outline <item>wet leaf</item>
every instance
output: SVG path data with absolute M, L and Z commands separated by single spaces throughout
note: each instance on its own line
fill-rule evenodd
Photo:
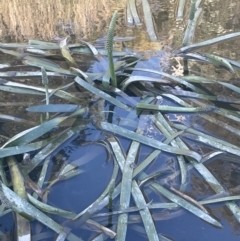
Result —
M 223 151 L 225 151 L 232 154 L 240 156 L 240 149 L 239 147 L 215 137 L 205 134 L 201 132 L 185 126 L 180 124 L 173 124 L 171 125 L 178 129 L 184 130 L 184 131 L 192 134 L 194 135 L 184 134 L 182 135 L 185 136 L 196 141 L 203 142 L 201 143 L 207 144 L 215 148 L 217 148 Z
M 152 185 L 153 188 L 157 190 L 170 200 L 176 203 L 195 215 L 196 215 L 207 222 L 211 223 L 213 225 L 218 227 L 222 227 L 222 226 L 218 221 L 213 218 L 208 214 L 204 212 L 200 209 L 188 202 L 182 198 L 174 194 L 160 185 L 159 184 L 157 185 Z
M 177 19 L 182 19 L 183 18 L 183 14 L 185 6 L 186 0 L 180 0 L 178 4 Z
M 48 105 L 43 105 L 33 106 L 26 108 L 27 111 L 32 112 L 62 112 L 64 113 L 77 111 L 75 110 L 78 108 L 80 107 L 78 105 L 68 104 L 50 104 Z
M 189 112 L 210 112 L 215 111 L 216 107 L 212 106 L 194 107 L 177 107 L 161 105 L 146 104 L 142 103 L 138 103 L 136 106 L 136 108 L 149 110 L 153 110 L 163 112 L 176 112 L 174 113 L 184 112 L 188 113 Z
M 133 141 L 128 152 L 126 159 L 123 154 L 119 145 L 115 142 L 116 145 L 112 145 L 113 151 L 121 169 L 123 173 L 123 178 L 121 186 L 120 202 L 123 202 L 122 206 L 120 206 L 120 210 L 128 208 L 128 203 L 130 200 L 130 192 L 132 194 L 134 201 L 139 209 L 140 214 L 149 240 L 165 240 L 163 239 L 166 238 L 160 235 L 160 239 L 158 237 L 157 233 L 152 217 L 148 208 L 144 197 L 136 181 L 137 180 L 132 180 L 133 176 L 133 168 L 130 167 L 135 161 L 139 146 L 139 142 Z M 120 240 L 124 240 L 126 233 L 127 229 L 126 222 L 128 218 L 128 214 L 124 213 L 120 214 L 118 219 L 117 236 Z M 141 134 L 143 132 L 139 129 L 137 129 L 137 133 Z M 109 144 L 112 144 L 111 140 Z M 142 209 L 140 208 L 146 206 Z
M 104 130 L 123 136 L 132 140 L 135 140 L 141 143 L 166 152 L 183 155 L 190 156 L 199 161 L 200 161 L 202 157 L 197 153 L 192 151 L 184 150 L 186 149 L 175 148 L 165 144 L 161 142 L 150 138 L 145 136 L 140 135 L 134 132 L 121 127 L 116 125 L 104 122 L 101 122 L 101 128 Z
M 139 81 L 146 82 L 150 82 L 162 84 L 170 84 L 170 82 L 169 81 L 157 78 L 148 77 L 144 76 L 131 76 L 125 80 L 121 85 L 121 89 L 124 90 L 128 87 L 127 86 L 135 82 Z
M 79 77 L 76 77 L 75 80 L 77 83 L 89 91 L 100 97 L 113 104 L 117 106 L 122 109 L 126 110 L 130 110 L 130 108 L 126 105 L 109 95 L 93 86 L 89 84 L 83 80 Z
M 140 21 L 140 19 L 137 12 L 136 4 L 135 0 L 129 0 L 129 2 L 130 10 L 134 20 L 134 22 L 137 26 L 141 26 L 142 25 Z
M 206 94 L 207 94 L 206 92 L 199 88 L 189 83 L 185 80 L 182 78 L 177 77 L 164 72 L 156 71 L 151 69 L 137 68 L 126 68 L 126 70 L 131 70 L 147 72 L 161 75 L 162 76 L 166 77 L 176 82 L 184 85 L 188 87 L 197 93 Z
M 152 15 L 150 6 L 148 0 L 142 0 L 142 5 L 144 6 L 143 9 L 144 19 L 147 32 L 150 39 L 150 41 L 157 41 L 158 39 L 155 32 L 154 28 Z
M 199 48 L 207 46 L 218 43 L 225 41 L 231 40 L 231 39 L 235 38 L 240 37 L 240 32 L 235 32 L 237 33 L 232 33 L 221 36 L 208 40 L 198 43 L 183 47 L 182 47 L 174 52 L 177 53 L 175 54 L 179 53 L 191 51 Z
M 2 183 L 0 183 L 1 199 L 4 198 L 7 203 L 12 210 L 22 215 L 24 215 L 32 217 L 32 218 L 37 220 L 51 229 L 57 233 L 61 233 L 63 229 L 63 227 L 50 218 L 32 205 L 24 199 L 12 191 L 6 186 Z M 78 237 L 71 233 L 69 233 L 67 239 L 70 241 L 82 241 L 82 239 Z
M 26 145 L 22 145 L 10 147 L 5 147 L 1 149 L 0 150 L 0 158 L 1 158 L 9 156 L 21 154 L 26 153 L 37 150 L 41 148 L 42 148 L 48 144 L 53 140 L 49 139 L 47 140 L 41 141 L 33 143 Z
M 66 117 L 58 117 L 48 121 L 40 125 L 24 131 L 18 134 L 13 137 L 7 142 L 1 148 L 6 147 L 22 145 L 26 144 L 34 140 L 48 132 L 59 125 L 62 121 L 63 121 L 70 117 L 68 116 Z M 78 111 L 72 114 L 73 115 L 77 113 L 82 114 L 87 110 L 85 109 L 80 109 L 80 111 Z
M 65 38 L 59 42 L 59 46 L 62 54 L 63 56 L 72 66 L 77 67 L 79 66 L 77 64 L 71 55 L 67 45 L 68 37 Z
M 29 194 L 27 194 L 27 197 L 32 204 L 39 209 L 45 212 L 61 216 L 67 218 L 71 218 L 75 217 L 76 214 L 69 211 L 63 210 L 49 205 L 39 201 L 35 198 Z
M 54 140 L 52 140 L 50 144 L 49 144 L 40 151 L 31 159 L 29 163 L 25 164 L 22 168 L 22 171 L 23 175 L 27 175 L 29 173 L 47 157 L 51 155 L 54 151 L 75 135 L 75 134 L 80 132 L 82 130 L 86 129 L 87 127 L 86 123 L 85 125 L 83 124 L 84 125 L 79 125 L 68 129 L 59 134 Z

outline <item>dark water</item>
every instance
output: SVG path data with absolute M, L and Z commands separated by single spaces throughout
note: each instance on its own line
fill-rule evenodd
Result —
M 78 213 L 95 201 L 109 182 L 113 168 L 113 159 L 108 160 L 106 149 L 98 144 L 85 144 L 89 141 L 93 142 L 106 139 L 107 135 L 98 130 L 91 125 L 70 143 L 67 143 L 53 154 L 53 167 L 59 158 L 72 162 L 76 162 L 83 173 L 69 180 L 60 182 L 52 187 L 48 200 L 49 204 Z M 126 43 L 128 47 L 138 51 L 150 50 L 144 54 L 150 60 L 140 63 L 137 67 L 154 69 L 159 71 L 164 70 L 178 75 L 182 75 L 182 62 L 176 58 L 171 58 L 170 52 L 181 44 L 184 31 L 187 21 L 187 10 L 182 20 L 176 20 L 176 1 L 169 1 L 151 0 L 150 3 L 152 10 L 155 27 L 159 40 L 158 42 L 150 42 L 144 27 L 138 28 L 129 28 L 123 27 L 124 17 L 119 21 L 118 30 L 118 36 L 127 36 L 132 35 L 136 36 L 135 40 Z M 170 210 L 167 214 L 166 210 L 153 210 L 152 214 L 164 212 L 159 219 L 155 221 L 157 232 L 176 241 L 207 241 L 218 240 L 223 241 L 227 240 L 234 241 L 239 239 L 240 231 L 239 224 L 224 205 L 220 204 L 205 205 L 213 217 L 220 221 L 224 228 L 219 230 L 186 211 Z M 196 29 L 195 42 L 211 38 L 229 32 L 240 30 L 240 3 L 236 0 L 230 1 L 203 1 L 202 6 L 203 10 L 200 20 Z M 226 158 L 216 158 L 205 164 L 226 189 L 231 189 L 239 185 L 240 175 L 239 164 L 231 161 L 238 158 L 226 155 Z M 228 132 L 204 120 L 199 115 L 187 115 L 187 124 L 191 125 L 200 130 L 222 138 L 234 144 L 239 146 L 239 139 L 238 135 Z M 226 71 L 216 67 L 195 62 L 189 62 L 190 72 L 211 78 L 227 80 L 239 86 L 239 73 L 233 76 Z M 185 192 L 198 200 L 202 199 L 215 194 L 197 172 L 193 170 L 189 174 L 189 182 Z M 232 41 L 205 48 L 204 51 L 228 57 L 236 60 L 240 60 L 240 51 L 239 40 Z M 150 174 L 164 167 L 170 167 L 176 171 L 178 167 L 175 163 L 175 157 L 162 153 L 145 171 Z M 7 39 L 25 41 L 30 37 L 39 38 L 32 32 L 23 32 L 13 31 L 15 26 L 4 24 L 4 30 L 6 34 L 1 36 L 4 42 Z M 93 21 L 98 27 L 91 25 L 88 31 L 78 34 L 75 27 L 75 36 L 77 40 L 82 37 L 93 40 L 105 35 L 106 29 L 100 26 L 99 21 Z M 147 240 L 141 222 L 136 224 L 130 224 L 128 228 L 127 240 Z M 1 111 L 6 114 L 38 120 L 38 116 L 34 117 L 25 111 L 25 106 L 1 107 Z M 108 114 L 105 119 L 129 129 L 134 130 L 137 126 L 133 124 L 126 127 L 118 118 L 127 118 L 127 113 L 115 107 L 113 115 Z M 58 35 L 63 36 L 67 33 L 59 26 L 59 19 L 54 19 L 49 25 L 49 32 L 40 32 L 39 37 L 47 40 L 51 39 L 53 29 L 59 30 Z M 14 94 L 1 96 L 1 102 L 11 101 L 39 103 L 40 99 L 29 97 L 22 98 Z M 13 228 L 12 214 L 8 214 L 0 219 L 2 233 L 11 232 Z M 2 123 L 2 130 L 11 136 L 28 127 L 14 125 L 10 123 Z M 84 226 L 73 231 L 85 240 L 89 240 L 97 233 L 93 230 L 87 230 Z M 141 188 L 145 192 L 146 200 L 156 202 L 167 201 L 161 196 L 149 192 L 149 187 Z M 201 154 L 207 153 L 210 149 L 203 145 L 184 139 L 192 148 Z M 208 89 L 215 94 L 228 95 L 234 95 L 235 99 L 240 96 L 222 87 L 214 87 Z M 139 163 L 154 149 L 142 145 L 138 159 Z M 127 151 L 131 142 L 124 138 L 119 138 L 123 149 Z M 146 128 L 145 134 L 149 137 L 156 138 L 156 130 Z M 86 64 L 85 69 L 98 70 L 98 66 L 92 65 L 92 61 Z M 41 80 L 24 80 L 24 83 L 41 85 Z M 33 234 L 37 234 L 38 223 L 33 223 Z M 239 129 L 239 123 L 223 119 Z M 114 209 L 118 211 L 119 199 L 114 201 Z M 171 185 L 179 185 L 179 178 L 172 180 Z M 73 16 L 69 21 L 76 25 L 77 21 Z M 59 85 L 58 80 L 53 80 L 52 87 Z M 172 120 L 176 119 L 176 115 L 172 114 L 167 116 Z M 139 121 L 136 112 L 132 117 L 135 121 Z M 139 11 L 141 14 L 141 3 L 137 1 Z M 103 20 L 106 16 L 101 12 L 100 20 Z M 64 220 L 51 216 L 61 223 Z M 164 98 L 163 103 L 173 103 Z M 8 18 L 2 13 L 2 21 Z M 112 107 L 107 105 L 104 110 L 108 110 Z M 110 3 L 108 7 L 112 9 L 113 4 Z M 151 125 L 150 119 L 145 125 Z M 164 57 L 159 51 L 164 50 Z M 105 19 L 106 23 L 109 19 L 110 13 L 108 13 L 108 19 Z M 124 12 L 122 8 L 118 5 L 119 10 Z M 155 178 L 160 182 L 162 177 Z M 53 240 L 51 237 L 42 240 Z M 76 7 L 82 7 L 78 3 Z M 5 63 L 5 57 L 1 62 Z M 107 208 L 102 212 L 108 212 Z M 41 29 L 39 24 L 36 28 Z M 70 10 L 74 11 L 71 5 Z M 105 219 L 104 223 L 109 224 Z M 160 134 L 158 138 L 162 140 Z

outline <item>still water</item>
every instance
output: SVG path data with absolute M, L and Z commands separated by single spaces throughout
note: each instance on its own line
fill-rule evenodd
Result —
M 154 42 L 150 41 L 145 28 L 141 0 L 135 0 L 142 25 L 135 27 L 126 27 L 126 0 L 112 1 L 103 0 L 99 1 L 91 0 L 71 1 L 61 0 L 53 1 L 49 0 L 43 1 L 38 0 L 28 1 L 11 0 L 9 1 L 0 1 L 1 26 L 0 35 L 1 42 L 26 42 L 30 39 L 52 40 L 56 37 L 63 37 L 70 35 L 73 42 L 80 40 L 93 41 L 106 36 L 107 29 L 111 16 L 116 9 L 120 12 L 117 27 L 117 36 L 125 37 L 134 36 L 134 40 L 126 42 L 127 47 L 136 51 L 144 51 L 149 60 L 144 67 L 168 71 L 173 74 L 181 77 L 183 68 L 182 63 L 178 58 L 171 58 L 171 51 L 180 46 L 187 23 L 190 1 L 188 1 L 183 18 L 176 19 L 178 2 L 174 0 L 149 0 L 155 29 L 158 40 Z M 78 164 L 82 166 L 82 174 L 78 177 L 55 186 L 49 196 L 49 203 L 68 210 L 79 212 L 85 208 L 97 198 L 108 183 L 113 165 L 111 160 L 107 162 L 107 154 L 101 146 L 80 145 L 81 142 L 92 141 L 104 138 L 101 133 L 92 128 L 85 132 L 83 136 L 75 139 L 65 145 L 62 149 L 57 151 L 53 159 L 53 163 L 64 158 L 73 161 L 79 160 Z M 176 241 L 225 240 L 235 241 L 239 239 L 240 231 L 240 225 L 222 204 L 207 205 L 209 210 L 216 219 L 221 221 L 223 228 L 217 229 L 205 223 L 200 219 L 184 211 L 180 213 L 163 213 L 156 218 L 157 232 Z M 202 12 L 196 28 L 194 42 L 198 42 L 227 33 L 240 31 L 240 2 L 236 0 L 206 0 L 201 3 Z M 239 165 L 235 163 L 228 164 L 227 158 L 217 159 L 207 164 L 216 178 L 228 189 L 238 186 L 240 179 Z M 192 73 L 216 79 L 229 81 L 239 87 L 239 74 L 233 75 L 226 71 L 211 65 L 200 64 L 190 60 L 189 65 Z M 239 137 L 233 133 L 227 132 L 206 121 L 199 116 L 193 116 L 191 120 L 194 127 L 220 137 L 232 143 L 239 146 Z M 237 39 L 204 48 L 203 51 L 215 54 L 236 60 L 240 60 L 240 41 Z M 189 185 L 187 191 L 190 196 L 201 199 L 213 194 L 211 189 L 196 172 L 191 172 Z M 142 225 L 132 223 L 128 228 L 127 240 L 147 240 Z M 16 107 L 1 107 L 1 111 L 5 114 L 28 117 L 23 106 Z M 11 231 L 13 223 L 11 214 L 1 219 L 1 231 L 6 232 Z M 239 97 L 239 95 L 221 87 L 215 88 L 215 86 L 208 90 L 215 94 Z M 92 239 L 93 230 L 80 229 L 75 231 L 85 240 Z M 8 130 L 14 134 L 20 131 L 20 127 L 13 126 L 9 124 L 3 124 L 2 129 Z M 26 101 L 16 95 L 1 96 L 2 102 L 12 98 L 19 102 Z M 88 164 L 78 158 L 85 153 L 93 153 Z M 173 158 L 167 155 L 160 158 L 162 165 L 168 165 Z M 151 149 L 143 146 L 139 155 L 140 161 Z M 130 143 L 127 139 L 121 138 L 123 148 L 127 151 Z M 197 145 L 193 143 L 192 148 L 204 152 L 206 147 Z M 233 126 L 239 129 L 239 123 L 223 119 Z M 33 223 L 33 233 L 38 234 L 38 223 Z M 157 202 L 161 198 L 153 194 L 148 198 Z M 84 66 L 85 70 L 93 67 L 90 60 Z M 149 173 L 154 172 L 156 162 L 148 169 Z M 28 102 L 36 103 L 38 99 L 31 97 Z M 165 52 L 164 58 L 158 54 L 161 49 Z M 119 111 L 118 114 L 124 117 L 125 113 Z M 121 49 L 121 44 L 116 44 L 116 48 Z M 55 81 L 52 85 L 57 86 L 59 82 Z M 6 62 L 5 57 L 1 62 Z M 36 85 L 41 83 L 36 81 Z M 93 154 L 97 152 L 97 157 Z M 52 238 L 42 240 L 52 240 Z

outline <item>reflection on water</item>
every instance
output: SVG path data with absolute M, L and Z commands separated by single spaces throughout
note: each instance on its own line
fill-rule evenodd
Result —
M 77 39 L 94 40 L 106 34 L 106 30 L 113 12 L 119 10 L 118 31 L 118 35 L 123 36 L 133 35 L 137 38 L 127 45 L 137 50 L 155 49 L 159 50 L 166 45 L 170 45 L 177 46 L 181 45 L 184 30 L 187 23 L 187 14 L 185 14 L 183 19 L 176 20 L 176 11 L 178 4 L 178 0 L 153 0 L 149 1 L 153 16 L 155 30 L 158 37 L 158 42 L 150 42 L 145 30 L 144 24 L 139 27 L 126 27 L 126 6 L 127 0 L 112 1 L 106 0 L 83 0 L 79 1 L 71 0 L 58 0 L 54 1 L 50 0 L 43 1 L 35 0 L 30 1 L 24 0 L 12 0 L 8 1 L 0 1 L 0 25 L 1 23 L 0 38 L 3 41 L 17 41 L 22 42 L 32 38 L 49 40 L 56 36 L 75 35 Z M 217 1 L 207 0 L 201 4 L 203 9 L 196 31 L 195 41 L 199 41 L 205 39 L 232 31 L 236 31 L 240 29 L 240 18 L 239 13 L 240 9 L 240 5 L 239 1 L 235 0 Z M 226 52 L 232 57 L 238 58 L 239 53 L 237 44 L 234 46 L 228 44 L 224 44 Z M 141 22 L 144 23 L 141 1 L 137 0 L 136 5 Z M 219 47 L 215 46 L 214 52 Z M 188 12 L 188 5 L 185 11 Z
M 81 39 L 90 40 L 95 40 L 106 35 L 106 30 L 113 12 L 117 9 L 120 14 L 118 21 L 117 36 L 135 36 L 136 38 L 126 43 L 127 47 L 137 51 L 154 50 L 145 53 L 149 59 L 142 68 L 151 65 L 155 69 L 162 69 L 170 71 L 177 76 L 182 75 L 182 61 L 178 58 L 172 58 L 170 51 L 181 45 L 187 21 L 187 14 L 181 19 L 176 20 L 176 12 L 177 0 L 153 0 L 149 1 L 152 11 L 158 41 L 150 43 L 144 24 L 140 27 L 126 27 L 126 0 L 100 0 L 87 0 L 75 1 L 60 0 L 54 1 L 48 0 L 44 1 L 36 0 L 29 1 L 12 0 L 8 1 L 0 1 L 0 21 L 1 25 L 0 38 L 2 42 L 25 42 L 29 39 L 40 39 L 49 40 L 56 36 L 62 37 L 70 34 L 74 42 Z M 159 232 L 165 233 L 172 236 L 176 241 L 183 240 L 216 240 L 237 240 L 237 236 L 228 238 L 232 228 L 239 233 L 239 224 L 221 205 L 212 207 L 213 214 L 220 219 L 228 220 L 223 230 L 215 232 L 210 225 L 203 226 L 202 221 L 186 213 L 182 216 L 175 218 L 170 221 L 163 220 L 158 223 Z M 240 30 L 240 2 L 236 0 L 204 0 L 201 6 L 203 10 L 196 29 L 195 42 L 211 38 L 226 33 Z M 216 159 L 208 165 L 218 180 L 235 195 L 239 193 L 238 184 L 240 174 L 238 163 L 230 164 L 225 161 L 232 157 L 227 156 L 226 159 Z M 225 70 L 215 66 L 189 61 L 190 72 L 211 78 L 228 80 L 236 86 L 240 86 L 238 75 L 234 76 Z M 216 54 L 236 60 L 240 60 L 240 39 L 216 45 L 205 47 L 202 51 Z M 234 144 L 239 145 L 239 137 L 212 124 L 198 116 L 194 116 L 191 121 L 194 127 L 204 129 L 213 135 L 217 135 Z M 192 173 L 190 187 L 191 185 L 190 195 L 203 198 L 214 193 L 209 187 L 196 173 Z M 239 98 L 239 95 L 221 86 L 215 86 L 209 89 L 213 93 Z M 63 187 L 58 185 L 50 197 L 60 197 L 63 207 L 71 208 L 67 205 L 72 205 L 66 197 L 62 198 L 60 189 Z M 70 190 L 68 181 L 64 187 L 80 199 L 85 196 L 84 190 L 77 190 L 78 184 L 70 183 L 75 187 Z M 11 107 L 12 115 L 25 116 L 29 114 L 24 114 L 25 106 Z M 74 203 L 76 211 L 89 205 L 89 197 L 82 201 L 80 209 L 78 203 Z M 136 4 L 141 21 L 143 22 L 143 14 L 141 1 L 136 0 Z M 6 97 L 2 96 L 2 101 L 15 99 L 21 101 L 18 95 L 10 94 Z M 219 119 L 239 129 L 239 123 L 215 116 Z M 12 129 L 15 133 L 19 132 L 19 128 L 8 122 L 4 129 Z M 86 172 L 86 178 L 91 177 L 92 179 L 90 184 L 92 189 L 97 185 L 94 176 L 90 176 Z M 196 237 L 194 235 L 202 230 L 203 228 L 207 236 Z M 42 100 L 31 97 L 26 105 Z M 96 172 L 102 167 L 103 162 L 94 167 Z M 193 230 L 189 233 L 189 223 L 190 217 Z M 129 236 L 136 238 L 136 233 L 131 230 Z M 166 54 L 159 56 L 159 50 L 163 50 Z M 196 151 L 204 153 L 204 146 Z M 31 80 L 24 80 L 25 83 L 32 84 Z M 57 87 L 59 79 L 52 83 Z M 91 69 L 96 68 L 92 65 Z M 40 80 L 37 84 L 41 85 Z
M 60 0 L 54 1 L 50 0 L 42 1 L 38 0 L 28 1 L 11 0 L 11 1 L 0 1 L 1 19 L 1 38 L 7 41 L 16 40 L 21 42 L 30 38 L 45 39 L 51 39 L 56 35 L 75 34 L 79 37 L 89 39 L 99 37 L 107 26 L 110 17 L 115 9 L 123 9 L 126 4 L 126 0 L 115 1 L 101 0 L 103 1 L 89 0 L 83 0 L 79 1 L 73 0 Z

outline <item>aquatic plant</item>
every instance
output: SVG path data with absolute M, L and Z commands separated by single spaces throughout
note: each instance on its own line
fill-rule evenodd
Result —
M 215 117 L 212 113 L 240 122 L 240 112 L 218 106 L 213 103 L 240 104 L 239 100 L 232 97 L 211 94 L 203 88 L 210 84 L 223 86 L 239 94 L 240 88 L 230 83 L 196 75 L 180 77 L 161 71 L 136 67 L 135 64 L 144 60 L 143 56 L 127 49 L 122 52 L 113 50 L 114 32 L 117 16 L 115 11 L 110 24 L 107 39 L 106 49 L 99 49 L 84 41 L 80 44 L 67 44 L 66 38 L 59 43 L 30 40 L 28 44 L 8 44 L 0 43 L 0 52 L 20 58 L 25 65 L 20 67 L 32 66 L 32 70 L 22 71 L 15 67 L 5 66 L 0 73 L 1 81 L 0 90 L 18 94 L 46 98 L 46 104 L 31 105 L 25 109 L 33 115 L 46 113 L 46 118 L 40 121 L 23 119 L 8 115 L 0 115 L 2 121 L 11 121 L 30 126 L 5 141 L 0 150 L 1 163 L 0 168 L 0 198 L 4 209 L 2 216 L 12 211 L 16 214 L 16 222 L 19 238 L 24 232 L 31 240 L 29 220 L 35 219 L 48 227 L 58 234 L 58 240 L 83 240 L 73 233 L 75 228 L 85 223 L 101 232 L 93 240 L 107 239 L 107 237 L 125 240 L 127 235 L 128 223 L 143 223 L 148 240 L 171 240 L 158 232 L 155 223 L 158 217 L 154 209 L 167 209 L 171 211 L 168 215 L 173 217 L 183 209 L 218 228 L 222 227 L 221 221 L 214 218 L 204 205 L 223 201 L 236 220 L 240 220 L 239 206 L 233 201 L 240 199 L 239 195 L 232 197 L 204 164 L 218 156 L 233 155 L 235 161 L 240 155 L 240 147 L 199 130 L 190 125 L 191 114 L 195 114 L 208 121 L 240 136 L 239 130 Z M 107 153 L 107 159 L 114 163 L 109 183 L 95 201 L 79 213 L 60 209 L 47 204 L 48 195 L 56 183 L 67 180 L 80 174 L 79 160 L 63 164 L 53 179 L 47 181 L 47 174 L 52 155 L 65 144 L 94 126 L 95 131 L 101 130 L 101 137 L 85 145 L 101 145 Z M 182 47 L 174 51 L 171 55 L 185 60 L 190 59 L 216 65 L 234 75 L 240 66 L 239 62 L 209 53 L 188 53 L 194 50 L 240 36 L 240 32 L 228 34 L 197 43 L 192 44 L 193 24 L 200 2 L 192 1 L 191 14 Z M 223 194 L 224 197 L 209 197 L 205 200 L 198 201 L 184 193 L 189 179 L 189 172 L 195 168 L 216 194 Z M 73 53 L 86 53 L 95 56 L 98 61 L 108 61 L 109 69 L 102 73 L 85 72 L 78 68 L 78 62 Z M 171 155 L 170 159 L 178 164 L 179 169 L 174 165 L 165 165 L 150 175 L 145 170 L 156 161 L 162 162 L 162 153 Z M 205 144 L 211 150 L 204 155 L 186 144 L 186 139 Z M 27 77 L 28 79 L 37 78 L 41 79 L 44 87 L 14 82 L 8 79 L 14 78 L 23 79 Z M 76 85 L 80 91 L 84 89 L 95 101 L 86 101 L 68 89 Z M 65 76 L 70 82 L 54 89 L 48 87 L 52 78 L 59 78 Z M 155 193 L 164 197 L 171 202 L 160 201 L 156 203 L 148 202 L 145 197 L 151 193 Z M 27 176 L 43 162 L 36 183 Z M 133 1 L 129 1 L 128 6 L 134 16 L 136 24 L 140 22 Z M 140 149 L 147 146 L 151 149 L 138 164 Z M 48 213 L 63 217 L 66 221 L 61 224 L 49 217 Z M 122 137 L 131 141 L 129 147 L 126 151 L 121 147 Z M 80 158 L 84 165 L 92 159 L 91 152 Z M 70 65 L 69 69 L 62 67 L 51 59 L 65 61 Z M 6 162 L 11 173 L 12 191 L 5 170 Z M 156 77 L 151 77 L 132 73 L 135 71 L 149 73 Z M 178 17 L 182 16 L 182 9 L 185 1 L 180 1 Z M 23 54 L 17 51 L 20 48 L 33 51 Z M 130 196 L 132 196 L 136 207 L 130 207 Z M 24 156 L 20 163 L 15 159 L 20 154 Z M 33 192 L 26 192 L 24 181 Z M 109 213 L 100 212 L 107 206 Z M 138 212 L 139 216 L 132 216 L 131 212 Z M 53 98 L 60 98 L 61 102 L 55 102 Z M 153 30 L 153 25 L 148 23 L 148 27 Z M 115 201 L 119 195 L 119 206 Z M 110 217 L 106 223 L 103 217 Z M 20 226 L 24 217 L 24 227 Z M 178 188 L 173 185 L 174 180 L 177 184 Z M 122 114 L 118 116 L 117 108 Z M 114 64 L 113 58 L 117 59 Z M 26 157 L 26 153 L 31 155 Z
M 115 87 L 117 87 L 117 81 L 114 67 L 112 51 L 113 51 L 113 41 L 115 29 L 117 19 L 118 15 L 118 13 L 116 10 L 111 20 L 108 31 L 107 38 L 106 48 L 108 53 L 109 69 L 112 82 L 112 85 Z

